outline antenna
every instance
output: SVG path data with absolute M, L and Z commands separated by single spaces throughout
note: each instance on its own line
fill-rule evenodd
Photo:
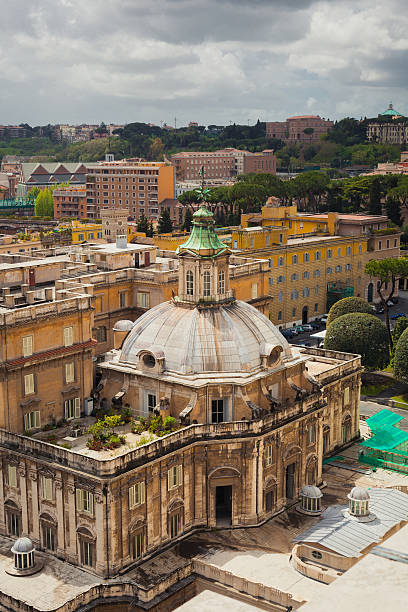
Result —
M 177 129 L 177 119 L 175 116 L 174 121 L 175 129 Z

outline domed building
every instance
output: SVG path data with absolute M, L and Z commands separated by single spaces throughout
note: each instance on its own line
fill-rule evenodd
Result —
M 229 250 L 219 239 L 214 229 L 213 215 L 203 206 L 193 215 L 193 230 L 187 241 L 179 247 L 179 287 L 178 296 L 149 310 L 136 321 L 127 334 L 128 321 L 120 321 L 115 325 L 114 335 L 123 344 L 113 359 L 102 365 L 108 380 L 105 390 L 112 397 L 126 389 L 126 401 L 130 404 L 135 415 L 147 416 L 155 410 L 161 410 L 185 422 L 212 423 L 249 419 L 278 411 L 297 397 L 313 393 L 314 383 L 305 368 L 307 358 L 291 347 L 275 326 L 261 313 L 248 303 L 236 300 L 229 286 Z

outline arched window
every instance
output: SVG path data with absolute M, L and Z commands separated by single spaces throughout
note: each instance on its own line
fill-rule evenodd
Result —
M 307 279 L 310 278 L 310 272 L 308 271 L 304 271 L 303 274 L 303 279 Z
M 278 266 L 283 266 L 284 264 L 284 259 L 283 257 L 279 257 L 278 262 Z
M 315 254 L 315 260 L 317 261 L 321 259 L 321 255 L 319 251 L 316 251 Z
M 298 262 L 298 257 L 297 255 L 293 255 L 292 258 L 292 264 L 297 264 Z
M 333 268 L 329 267 L 327 269 L 327 274 L 331 274 L 332 273 L 332 269 Z
M 314 273 L 314 277 L 320 277 L 320 270 L 315 270 Z
M 308 262 L 310 261 L 310 257 L 309 253 L 304 253 L 304 257 L 303 258 L 304 262 Z
M 203 293 L 205 297 L 207 297 L 211 295 L 211 281 L 210 272 L 208 271 L 204 271 L 203 278 Z
M 327 258 L 331 258 L 332 256 L 332 250 L 330 249 L 328 249 L 327 254 Z
M 225 292 L 225 272 L 224 270 L 220 270 L 218 274 L 218 290 L 219 294 L 224 294 Z
M 297 290 L 293 290 L 291 293 L 291 297 L 292 301 L 293 299 L 297 299 L 298 298 L 298 294 Z
M 303 287 L 303 297 L 308 297 L 310 294 L 310 289 L 305 287 L 304 289 Z
M 282 302 L 283 298 L 283 293 L 281 290 L 278 295 L 278 302 Z
M 193 272 L 189 270 L 188 270 L 186 274 L 186 294 L 189 295 L 193 295 L 194 289 L 194 279 Z

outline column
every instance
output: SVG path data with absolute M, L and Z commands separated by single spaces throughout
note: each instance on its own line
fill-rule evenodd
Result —
M 36 544 L 40 542 L 40 532 L 39 509 L 38 479 L 38 475 L 35 466 L 30 472 L 31 487 L 32 507 L 32 530 L 33 540 Z
M 63 494 L 63 484 L 62 480 L 58 478 L 55 481 L 56 510 L 57 518 L 57 554 L 61 556 L 65 557 L 65 531 L 64 527 L 65 521 L 64 511 Z
M 69 526 L 69 538 L 68 545 L 66 549 L 67 559 L 76 564 L 78 560 L 77 555 L 77 545 L 76 522 L 76 513 L 75 492 L 75 488 L 74 479 L 72 475 L 68 476 L 67 492 L 68 502 L 67 506 L 67 510 Z
M 193 468 L 195 476 L 195 485 L 193 493 L 195 497 L 194 507 L 194 523 L 199 524 L 206 523 L 206 519 L 205 515 L 206 511 L 206 489 L 205 466 L 206 455 L 204 447 L 198 447 L 194 449 L 193 464 Z
M 96 534 L 96 571 L 104 576 L 108 574 L 107 567 L 107 551 L 105 551 L 106 534 L 104 528 L 104 510 L 105 506 L 103 502 L 104 498 L 102 492 L 94 493 L 95 530 Z M 112 548 L 112 537 L 109 537 L 110 550 L 109 554 L 111 554 Z M 111 535 L 113 530 L 111 530 L 110 535 Z M 112 518 L 112 512 L 111 514 L 111 520 Z M 110 564 L 112 566 L 112 560 Z
M 22 536 L 29 536 L 28 510 L 27 501 L 27 493 L 26 472 L 26 468 L 24 463 L 20 463 L 18 468 L 18 472 L 20 477 L 20 498 L 22 513 Z
M 192 487 L 192 482 L 193 478 L 192 473 L 193 468 L 192 451 L 190 450 L 189 452 L 184 454 L 182 463 L 183 467 L 183 489 L 184 511 L 184 530 L 188 529 L 192 526 L 194 517 L 192 514 L 192 497 L 194 494 Z
M 156 503 L 155 508 L 154 518 L 156 518 L 156 512 L 157 514 L 157 522 L 159 525 L 159 518 L 161 525 L 161 532 L 160 534 L 161 540 L 168 539 L 167 510 L 168 503 L 167 502 L 167 468 L 166 464 L 160 465 L 159 479 L 160 490 L 161 492 L 160 507 L 158 511 Z

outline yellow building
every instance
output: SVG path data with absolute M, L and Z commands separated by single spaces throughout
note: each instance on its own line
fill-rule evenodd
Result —
M 79 244 L 85 242 L 89 242 L 102 241 L 102 224 L 98 223 L 83 223 L 78 220 L 72 220 L 72 245 Z

